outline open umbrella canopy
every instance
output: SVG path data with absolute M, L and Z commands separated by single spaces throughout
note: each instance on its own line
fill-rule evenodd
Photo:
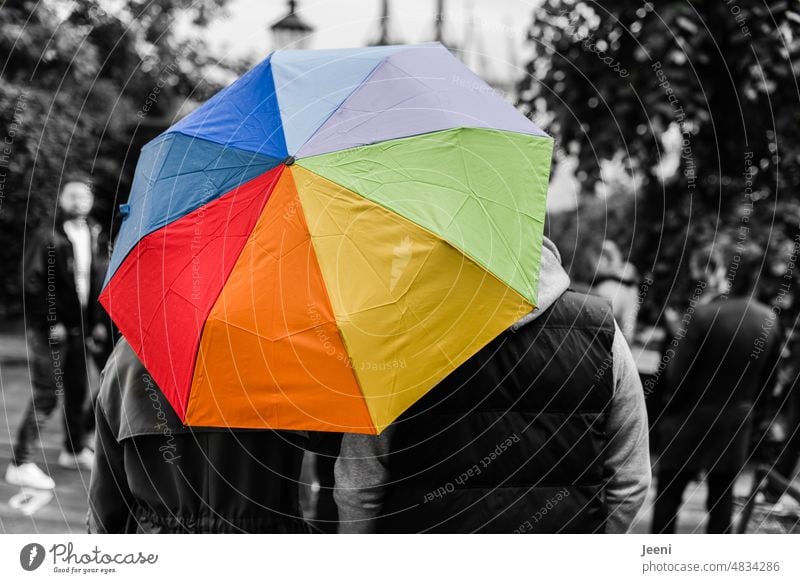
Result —
M 420 397 L 535 305 L 552 140 L 438 44 L 318 51 L 278 51 L 143 148 L 100 300 L 186 425 L 379 433 Z

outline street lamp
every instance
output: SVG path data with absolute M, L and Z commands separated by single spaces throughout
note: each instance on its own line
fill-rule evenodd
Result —
M 389 0 L 382 0 L 382 14 L 380 21 L 379 32 L 374 41 L 369 44 L 372 46 L 382 46 L 396 44 L 402 44 L 402 41 L 397 41 L 391 31 L 390 22 L 390 13 Z
M 274 44 L 276 49 L 292 48 L 293 49 L 306 49 L 310 40 L 310 36 L 314 29 L 300 18 L 296 13 L 296 0 L 288 0 L 288 14 L 270 26 L 273 37 Z
M 437 10 L 434 23 L 434 41 L 440 42 L 442 44 L 455 54 L 458 54 L 459 49 L 455 43 L 446 38 L 444 31 L 445 25 L 445 5 L 444 0 L 437 0 Z

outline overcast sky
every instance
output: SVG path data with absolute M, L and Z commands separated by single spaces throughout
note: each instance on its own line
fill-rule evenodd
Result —
M 520 50 L 537 0 L 445 0 L 446 32 L 459 43 L 464 35 L 470 13 L 474 15 L 475 28 L 483 39 L 484 49 L 487 53 L 505 55 L 511 44 Z M 310 48 L 331 48 L 366 45 L 377 33 L 382 0 L 298 0 L 298 14 L 316 29 Z M 272 48 L 268 27 L 287 12 L 287 2 L 283 0 L 230 0 L 228 7 L 229 17 L 215 22 L 204 35 L 212 46 L 232 55 L 266 55 Z M 390 4 L 394 32 L 402 42 L 425 42 L 432 39 L 436 0 L 393 0 Z

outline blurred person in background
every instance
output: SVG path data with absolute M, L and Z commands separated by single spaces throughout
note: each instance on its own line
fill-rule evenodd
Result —
M 772 392 L 774 414 L 764 419 L 762 428 L 766 437 L 761 449 L 767 449 L 764 460 L 771 466 L 772 470 L 790 482 L 794 479 L 800 454 L 800 333 L 797 328 L 800 323 L 800 316 L 795 316 L 784 328 L 787 332 L 775 388 Z M 774 504 L 779 502 L 786 490 L 771 481 L 764 493 L 767 501 Z
M 6 481 L 13 485 L 42 489 L 54 489 L 54 481 L 31 460 L 31 448 L 39 438 L 44 424 L 56 408 L 59 395 L 63 395 L 64 437 L 58 464 L 67 469 L 91 469 L 93 453 L 86 445 L 86 435 L 89 424 L 87 357 L 87 339 L 104 343 L 107 339 L 107 332 L 100 315 L 102 310 L 97 302 L 102 275 L 98 263 L 98 239 L 101 229 L 90 217 L 94 199 L 90 180 L 84 175 L 70 175 L 63 180 L 54 222 L 43 226 L 26 242 L 23 269 L 24 301 L 32 387 L 31 398 L 20 422 L 13 447 L 12 458 L 5 475 Z
M 122 337 L 116 344 L 104 371 L 96 408 L 97 428 L 96 451 L 89 489 L 89 531 L 95 533 L 304 533 L 309 531 L 301 512 L 298 487 L 304 450 L 309 437 L 305 432 L 214 428 L 191 428 L 183 425 L 126 340 Z
M 635 267 L 630 263 L 623 261 L 622 253 L 614 242 L 605 239 L 602 245 L 598 262 L 597 274 L 592 284 L 591 293 L 606 298 L 611 303 L 614 316 L 619 325 L 625 339 L 629 342 L 633 340 L 635 333 L 639 302 L 638 275 Z
M 546 238 L 542 250 L 537 307 L 443 380 L 378 436 L 345 434 L 335 469 L 340 532 L 495 532 L 542 533 L 565 532 L 626 532 L 644 501 L 650 482 L 648 427 L 643 390 L 631 353 L 605 299 L 572 291 L 556 246 Z
M 691 277 L 697 282 L 694 295 L 676 333 L 679 342 L 676 348 L 667 352 L 665 410 L 657 426 L 664 449 L 658 461 L 658 489 L 652 525 L 653 533 L 674 533 L 685 488 L 705 469 L 708 491 L 706 506 L 709 513 L 707 533 L 728 533 L 732 530 L 733 487 L 746 462 L 752 427 L 772 389 L 781 349 L 781 336 L 775 313 L 753 298 L 762 252 L 755 244 L 737 250 L 733 261 L 726 261 L 720 249 L 709 246 L 698 250 L 690 260 Z

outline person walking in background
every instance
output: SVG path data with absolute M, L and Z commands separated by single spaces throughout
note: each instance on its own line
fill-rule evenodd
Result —
M 70 176 L 65 179 L 59 195 L 57 214 L 53 224 L 42 227 L 27 243 L 24 257 L 23 276 L 27 342 L 29 346 L 32 393 L 17 432 L 11 460 L 5 475 L 6 481 L 14 485 L 45 489 L 54 489 L 54 481 L 30 459 L 32 445 L 39 438 L 42 426 L 56 408 L 59 395 L 63 395 L 64 430 L 63 449 L 58 458 L 58 465 L 71 469 L 91 469 L 93 451 L 86 447 L 88 378 L 86 340 L 91 334 L 98 343 L 106 340 L 106 328 L 101 324 L 100 307 L 97 303 L 99 275 L 96 261 L 100 228 L 89 216 L 94 200 L 90 179 L 83 176 Z
M 639 302 L 638 275 L 635 267 L 630 263 L 623 261 L 622 254 L 614 242 L 607 240 L 603 242 L 598 262 L 597 273 L 591 288 L 591 293 L 604 297 L 611 302 L 613 313 L 625 338 L 629 343 L 633 340 L 636 330 Z
M 309 531 L 301 512 L 298 486 L 303 456 L 308 437 L 305 432 L 188 428 L 183 425 L 126 340 L 122 338 L 117 342 L 104 371 L 96 409 L 96 452 L 89 490 L 89 532 L 96 533 L 302 533 Z
M 679 343 L 666 367 L 666 407 L 657 426 L 664 449 L 658 461 L 658 490 L 652 525 L 653 533 L 674 533 L 684 490 L 705 469 L 708 492 L 706 504 L 709 514 L 707 533 L 730 533 L 733 508 L 733 486 L 746 461 L 752 426 L 762 400 L 770 391 L 781 350 L 781 336 L 774 312 L 752 298 L 759 271 L 760 250 L 752 246 L 736 254 L 741 260 L 730 266 L 718 249 L 711 247 L 703 248 L 693 255 L 690 263 L 692 276 L 698 283 L 678 333 Z
M 800 455 L 800 333 L 798 327 L 800 323 L 800 315 L 787 327 L 791 330 L 784 344 L 784 367 L 779 371 L 776 388 L 778 405 L 777 418 L 781 420 L 785 430 L 783 438 L 779 443 L 780 448 L 775 457 L 773 465 L 773 469 L 782 476 L 790 480 L 794 478 Z M 773 487 L 767 495 L 770 499 L 777 502 L 784 492 Z
M 610 307 L 603 299 L 567 290 L 570 282 L 555 245 L 546 239 L 543 246 L 537 307 L 457 369 L 378 436 L 345 434 L 336 468 L 336 495 L 342 532 L 611 532 L 626 533 L 645 498 L 650 482 L 648 428 L 643 391 L 630 350 L 613 318 Z

